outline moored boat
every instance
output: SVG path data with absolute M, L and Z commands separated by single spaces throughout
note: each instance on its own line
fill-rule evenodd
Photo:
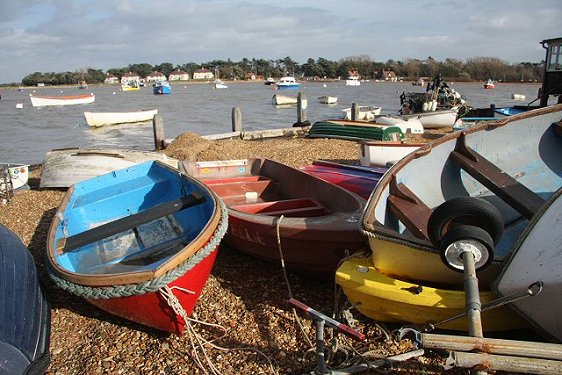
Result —
M 424 112 L 417 113 L 405 115 L 405 114 L 394 116 L 404 120 L 415 119 L 419 120 L 422 125 L 424 129 L 435 129 L 451 127 L 454 125 L 457 120 L 457 109 L 439 109 L 439 110 Z
M 0 224 L 0 299 L 1 303 L 0 326 L 0 374 L 45 374 L 49 368 L 50 358 L 50 333 L 51 313 L 49 304 L 40 282 L 35 264 L 32 256 L 19 237 L 11 230 Z
M 156 161 L 149 161 L 84 181 L 70 187 L 51 224 L 47 244 L 47 254 L 50 276 L 57 285 L 67 291 L 82 297 L 90 303 L 110 313 L 150 327 L 169 332 L 181 333 L 198 299 L 214 263 L 219 243 L 227 227 L 227 212 L 218 197 L 199 181 L 180 173 L 175 169 Z
M 88 125 L 92 127 L 97 127 L 107 125 L 130 123 L 134 123 L 151 121 L 158 112 L 156 108 L 153 110 L 146 110 L 127 112 L 84 112 L 84 116 Z
M 95 102 L 95 94 L 91 93 L 89 94 L 74 95 L 56 96 L 50 96 L 36 95 L 30 94 L 30 99 L 33 107 L 52 106 L 63 106 L 68 105 L 87 104 Z
M 315 160 L 312 164 L 300 168 L 307 173 L 339 186 L 358 195 L 367 200 L 380 179 L 387 170 L 387 167 L 369 167 L 343 164 L 321 160 Z
M 327 104 L 336 104 L 338 100 L 338 98 L 337 96 L 329 95 L 324 95 L 326 96 L 321 96 L 318 98 L 320 103 Z
M 486 83 L 485 83 L 483 87 L 486 89 L 494 89 L 495 87 L 495 85 L 492 79 L 488 79 Z
M 466 130 L 450 133 L 424 146 L 400 160 L 384 175 L 370 198 L 362 220 L 362 227 L 369 238 L 373 265 L 384 273 L 422 282 L 449 284 L 462 283 L 462 275 L 443 264 L 439 244 L 445 236 L 443 232 L 448 225 L 471 218 L 472 226 L 484 227 L 494 241 L 494 255 L 488 259 L 482 259 L 489 267 L 478 273 L 482 285 L 487 285 L 497 277 L 504 260 L 513 247 L 515 242 L 534 215 L 544 203 L 562 184 L 562 161 L 554 156 L 562 147 L 562 138 L 556 134 L 555 124 L 562 118 L 562 104 L 523 113 L 492 122 L 481 122 Z
M 171 94 L 171 87 L 168 81 L 157 81 L 153 86 L 153 94 L 156 95 L 160 95 Z
M 139 91 L 140 89 L 140 82 L 137 80 L 133 80 L 131 81 L 127 81 L 121 84 L 121 90 L 124 91 Z
M 375 106 L 358 106 L 358 116 L 354 121 L 373 121 L 377 115 L 381 113 L 382 108 Z M 352 120 L 352 108 L 347 108 L 342 110 L 344 113 L 344 120 Z
M 359 76 L 351 75 L 353 76 L 349 76 L 346 80 L 346 86 L 360 86 L 360 83 Z
M 227 205 L 229 213 L 229 229 L 223 243 L 237 250 L 271 263 L 281 264 L 280 246 L 283 254 L 284 263 L 288 269 L 310 275 L 332 278 L 338 263 L 346 253 L 352 253 L 365 245 L 366 238 L 359 232 L 358 221 L 364 206 L 364 200 L 351 192 L 299 170 L 268 159 L 250 159 L 210 162 L 196 162 L 182 161 L 179 169 L 200 179 L 212 189 Z
M 409 324 L 424 326 L 442 321 L 465 312 L 465 291 L 456 289 L 438 288 L 418 282 L 406 281 L 384 274 L 374 267 L 369 257 L 353 257 L 343 261 L 336 273 L 336 283 L 340 285 L 347 298 L 356 309 L 364 315 L 378 322 L 383 322 Z M 507 307 L 503 306 L 482 313 L 482 326 L 485 331 L 499 331 L 526 328 L 526 323 Z M 468 329 L 468 320 L 464 317 L 436 326 L 440 329 L 463 331 Z M 489 291 L 480 291 L 480 299 L 483 304 L 494 300 L 494 295 Z
M 222 80 L 218 79 L 216 79 L 213 83 L 213 88 L 216 89 L 221 89 L 228 88 L 228 84 L 227 86 Z
M 151 160 L 157 160 L 176 168 L 178 167 L 178 162 L 175 158 L 167 157 L 165 154 L 152 151 L 145 151 L 125 149 L 91 149 L 70 148 L 51 150 L 45 154 L 42 163 L 40 185 L 41 188 L 66 188 L 71 185 L 87 179 L 131 166 L 135 164 Z
M 300 83 L 296 82 L 295 78 L 291 76 L 284 76 L 286 77 L 281 77 L 276 83 L 277 88 L 281 90 L 286 89 L 297 89 L 300 87 Z

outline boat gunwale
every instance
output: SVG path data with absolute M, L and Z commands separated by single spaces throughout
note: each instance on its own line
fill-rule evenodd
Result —
M 154 279 L 161 276 L 177 267 L 196 253 L 203 246 L 209 241 L 217 229 L 222 215 L 222 210 L 219 198 L 205 185 L 196 179 L 180 172 L 165 164 L 155 160 L 154 163 L 159 165 L 164 168 L 181 174 L 189 179 L 191 183 L 195 183 L 214 203 L 214 208 L 210 218 L 196 237 L 187 245 L 180 250 L 157 268 L 143 271 L 134 271 L 122 273 L 100 275 L 100 274 L 91 275 L 72 272 L 60 266 L 56 258 L 55 238 L 57 229 L 60 224 L 62 214 L 67 207 L 71 197 L 74 192 L 75 185 L 70 186 L 54 216 L 49 230 L 47 244 L 47 256 L 49 264 L 59 276 L 70 282 L 82 285 L 94 287 L 105 287 L 119 285 L 135 284 Z

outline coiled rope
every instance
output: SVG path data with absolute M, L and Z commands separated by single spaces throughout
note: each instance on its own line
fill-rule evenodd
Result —
M 175 268 L 156 278 L 136 284 L 132 284 L 98 287 L 85 286 L 71 282 L 61 277 L 53 267 L 47 261 L 49 275 L 56 285 L 65 290 L 81 297 L 93 299 L 106 299 L 144 294 L 157 291 L 188 272 L 216 249 L 226 232 L 228 227 L 228 211 L 223 201 L 217 198 L 221 212 L 221 218 L 217 227 L 207 244 L 198 251 Z

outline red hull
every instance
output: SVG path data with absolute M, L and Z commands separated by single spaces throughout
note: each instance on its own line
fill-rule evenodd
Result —
M 87 299 L 88 302 L 106 311 L 115 315 L 150 327 L 168 332 L 181 334 L 185 325 L 184 320 L 174 312 L 167 302 L 159 292 L 153 292 L 142 295 L 107 299 Z M 168 287 L 172 288 L 174 294 L 186 312 L 188 316 L 190 316 L 212 269 L 217 253 L 216 249 L 185 274 L 169 284 Z M 189 293 L 176 289 L 172 287 L 178 287 L 194 293 Z

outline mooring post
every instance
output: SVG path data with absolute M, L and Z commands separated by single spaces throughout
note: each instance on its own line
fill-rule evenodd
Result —
M 309 126 L 310 124 L 311 123 L 307 120 L 306 111 L 307 105 L 308 103 L 305 95 L 304 92 L 299 92 L 297 98 L 297 122 L 292 126 L 296 127 Z
M 241 111 L 239 107 L 233 107 L 232 110 L 232 131 L 234 132 L 238 132 L 242 131 L 242 115 Z
M 157 151 L 165 149 L 164 145 L 164 141 L 165 137 L 164 132 L 164 124 L 162 116 L 160 114 L 156 114 L 153 118 L 153 130 L 155 146 L 155 150 Z
M 359 105 L 358 107 L 357 103 L 353 102 L 351 108 L 351 120 L 356 122 L 359 116 Z

